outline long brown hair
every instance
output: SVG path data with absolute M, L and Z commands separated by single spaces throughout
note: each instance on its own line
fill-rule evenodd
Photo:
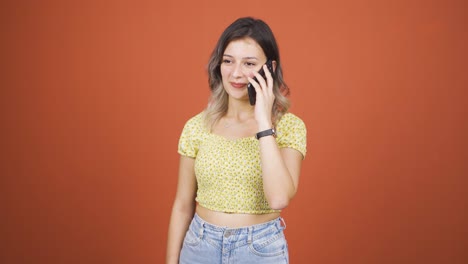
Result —
M 270 28 L 264 21 L 250 17 L 246 17 L 238 19 L 226 28 L 220 37 L 210 57 L 208 66 L 209 84 L 211 95 L 208 105 L 205 111 L 205 122 L 210 131 L 218 120 L 226 114 L 228 106 L 228 96 L 223 86 L 220 67 L 225 49 L 231 41 L 246 38 L 251 38 L 256 41 L 263 51 L 268 59 L 276 61 L 276 65 L 275 74 L 273 75 L 274 83 L 273 92 L 274 90 L 275 99 L 272 111 L 272 121 L 274 126 L 284 113 L 286 113 L 290 105 L 290 101 L 287 97 L 289 94 L 289 89 L 284 81 L 278 47 L 273 33 Z

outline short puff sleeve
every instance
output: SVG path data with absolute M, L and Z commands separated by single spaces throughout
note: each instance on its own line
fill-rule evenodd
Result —
M 300 118 L 291 113 L 287 113 L 282 116 L 276 127 L 277 135 L 277 143 L 280 148 L 292 148 L 298 150 L 303 156 L 304 159 L 306 155 L 307 136 L 307 132 L 305 124 Z
M 179 139 L 178 149 L 178 153 L 184 156 L 195 158 L 197 155 L 203 132 L 203 124 L 202 115 L 198 114 L 197 116 L 193 117 L 186 122 L 182 131 L 181 135 Z

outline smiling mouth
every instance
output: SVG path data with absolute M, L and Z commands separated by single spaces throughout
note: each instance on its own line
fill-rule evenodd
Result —
M 243 88 L 248 84 L 244 83 L 235 83 L 231 82 L 230 84 L 235 88 Z

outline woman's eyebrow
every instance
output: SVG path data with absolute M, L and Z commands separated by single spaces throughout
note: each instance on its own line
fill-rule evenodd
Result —
M 253 56 L 248 56 L 250 57 L 244 57 L 241 59 L 253 59 L 258 60 L 258 58 Z M 234 56 L 227 54 L 223 54 L 223 56 L 234 58 Z

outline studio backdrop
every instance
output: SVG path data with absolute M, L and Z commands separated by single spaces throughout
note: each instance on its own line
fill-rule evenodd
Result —
M 0 115 L 2 124 L 0 182 L 0 241 L 0 262 L 5 264 L 34 263 L 164 263 L 168 223 L 177 183 L 178 160 L 177 145 L 184 123 L 206 106 L 209 95 L 206 68 L 210 54 L 224 28 L 238 17 L 253 16 L 265 20 L 272 28 L 279 44 L 285 79 L 291 90 L 292 112 L 303 119 L 308 129 L 308 152 L 304 162 L 297 195 L 283 214 L 286 221 L 291 264 L 388 263 L 466 263 L 467 225 L 466 205 L 467 145 L 466 99 L 467 77 L 467 3 L 460 0 L 423 0 L 239 1 L 25 1 L 2 1 L 0 15 L 2 33 L 1 56 L 2 66 Z

